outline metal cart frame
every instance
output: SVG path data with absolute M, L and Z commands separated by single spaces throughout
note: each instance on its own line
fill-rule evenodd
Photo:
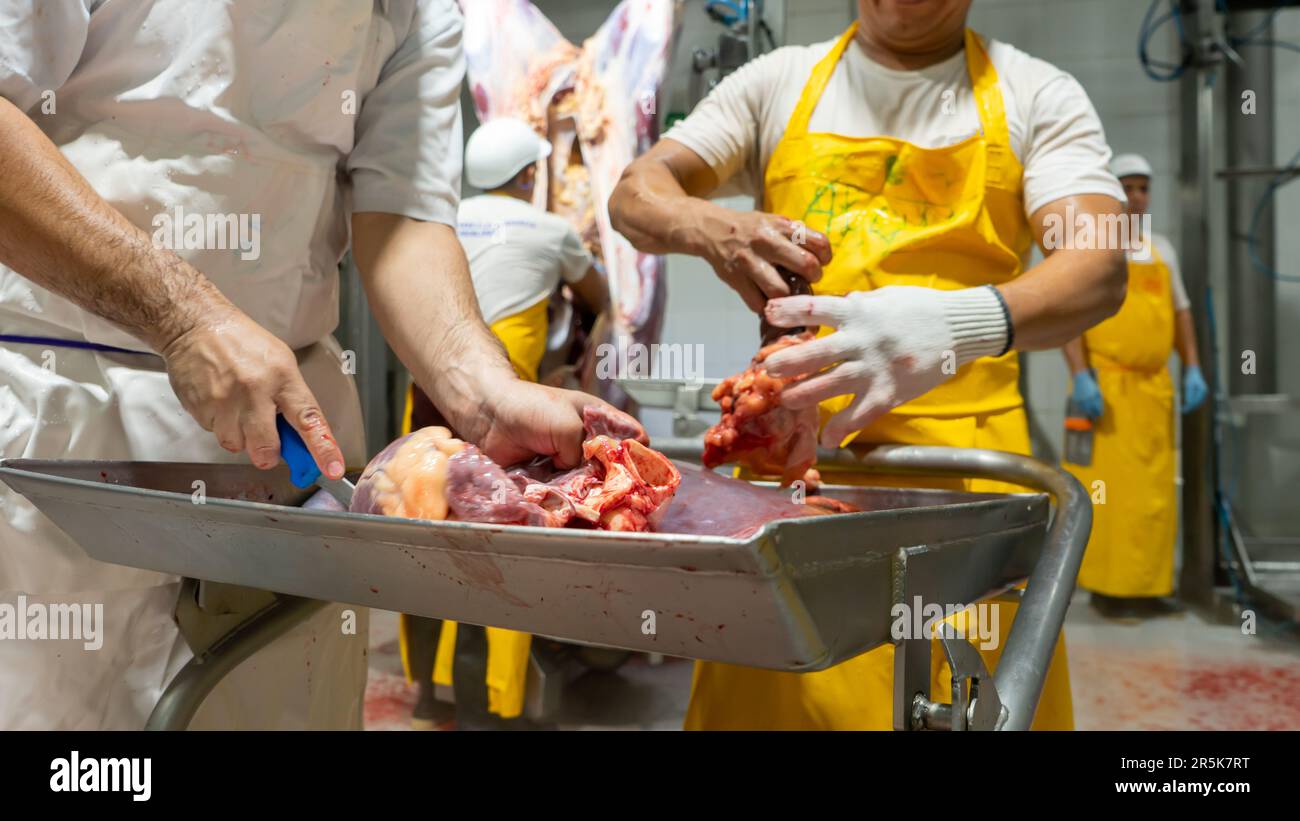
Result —
M 683 556 L 700 556 L 720 568 L 715 585 L 751 585 L 760 616 L 753 625 L 737 624 L 732 630 L 749 630 L 749 647 L 774 645 L 787 655 L 750 662 L 779 669 L 820 670 L 881 643 L 883 614 L 850 626 L 858 634 L 847 636 L 837 622 L 829 633 L 804 609 L 803 591 L 786 576 L 794 563 L 820 561 L 835 570 L 816 569 L 833 585 L 842 608 L 845 584 L 870 578 L 879 604 L 909 602 L 917 595 L 950 602 L 1017 594 L 1014 583 L 1029 579 L 996 670 L 990 673 L 972 645 L 961 639 L 938 638 L 953 673 L 951 704 L 930 700 L 930 640 L 905 638 L 896 645 L 894 717 L 896 729 L 1028 729 L 1068 606 L 1091 525 L 1091 506 L 1083 489 L 1070 474 L 1026 457 L 1001 452 L 922 446 L 882 446 L 868 451 L 846 450 L 822 453 L 819 461 L 871 472 L 995 479 L 1049 493 L 1056 503 L 1049 524 L 1043 496 L 978 496 L 930 514 L 926 508 L 801 519 L 765 526 L 751 545 L 732 539 L 656 534 L 577 536 L 569 532 L 458 523 L 424 523 L 350 514 L 304 512 L 258 502 L 214 500 L 204 518 L 178 512 L 190 500 L 176 493 L 133 488 L 131 471 L 167 463 L 70 463 L 0 460 L 0 478 L 26 496 L 98 558 L 105 541 L 127 544 L 132 534 L 109 534 L 99 522 L 137 504 L 192 517 L 191 528 L 208 528 L 209 516 L 309 521 L 337 546 L 362 551 L 345 558 L 340 548 L 332 553 L 345 571 L 382 563 L 394 579 L 396 554 L 415 537 L 437 534 L 439 558 L 489 563 L 467 568 L 475 573 L 497 561 L 518 580 L 538 562 L 569 562 L 565 572 L 601 572 L 603 555 L 626 568 L 627 556 L 650 557 L 644 571 L 657 573 L 649 586 L 666 597 L 690 574 L 680 564 Z M 239 664 L 324 606 L 324 600 L 248 588 L 267 567 L 252 568 L 264 555 L 239 548 L 232 555 L 194 559 L 218 584 L 208 585 L 207 598 L 225 598 L 205 615 L 199 586 L 189 581 L 177 615 L 195 656 L 166 687 L 147 724 L 148 729 L 184 729 L 217 683 Z M 321 556 L 285 550 L 266 586 L 390 609 L 407 609 L 412 603 L 410 589 L 379 602 L 364 601 L 353 578 L 321 580 Z M 576 642 L 650 649 L 639 637 L 611 635 L 609 625 L 591 616 L 592 594 L 574 593 L 566 621 L 555 622 L 556 604 L 548 602 L 538 632 Z M 480 594 L 458 599 L 448 617 L 479 615 L 480 620 L 528 630 L 528 613 Z M 850 537 L 857 522 L 884 523 L 884 535 L 903 540 L 870 560 L 858 561 Z M 136 538 L 134 565 L 187 576 L 156 543 Z M 960 527 L 993 521 L 1006 524 L 991 539 L 961 536 Z M 259 526 L 300 549 L 305 537 L 282 524 Z M 718 617 L 721 595 L 695 605 Z M 492 547 L 494 541 L 526 549 L 511 557 Z M 100 465 L 114 469 L 116 478 L 91 478 Z M 180 538 L 181 517 L 161 536 Z M 266 491 L 250 487 L 247 498 L 267 501 Z M 966 568 L 974 580 L 954 577 L 954 566 Z M 677 644 L 674 654 L 692 657 L 689 645 Z M 999 567 L 988 571 L 978 560 L 985 555 Z M 833 547 L 841 565 L 824 561 Z M 87 523 L 87 506 L 102 516 Z M 378 544 L 362 532 L 383 534 Z M 383 555 L 363 551 L 388 547 Z M 934 540 L 912 537 L 935 532 Z

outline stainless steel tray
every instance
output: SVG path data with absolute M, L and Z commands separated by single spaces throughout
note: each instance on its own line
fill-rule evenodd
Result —
M 1028 576 L 1042 548 L 1050 505 L 1043 494 L 989 496 L 938 491 L 835 487 L 824 491 L 868 509 L 861 513 L 775 521 L 744 539 L 714 535 L 628 534 L 421 521 L 298 509 L 307 494 L 292 487 L 284 470 L 267 472 L 232 465 L 15 460 L 0 461 L 0 478 L 31 501 L 97 560 L 300 596 L 521 630 L 586 643 L 791 671 L 819 670 L 889 641 L 901 548 L 927 554 L 926 602 L 975 603 Z M 688 505 L 703 476 L 698 468 L 683 465 L 684 481 L 674 505 Z M 203 481 L 207 499 L 196 504 L 194 482 Z

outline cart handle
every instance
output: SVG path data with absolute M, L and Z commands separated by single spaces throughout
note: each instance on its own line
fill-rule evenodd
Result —
M 834 464 L 872 472 L 955 476 L 1000 480 L 1040 490 L 1053 496 L 1055 506 L 1042 553 L 1028 580 L 1005 647 L 993 676 L 996 690 L 1009 715 L 999 729 L 1027 730 L 1031 725 L 1054 649 L 1065 619 L 1093 522 L 1091 501 L 1080 482 L 1066 470 L 1020 455 L 1000 451 L 932 446 L 882 445 L 868 449 L 859 447 L 818 451 L 818 464 Z

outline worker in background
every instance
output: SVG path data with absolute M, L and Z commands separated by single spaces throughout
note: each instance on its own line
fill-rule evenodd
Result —
M 46 459 L 229 462 L 246 457 L 261 469 L 278 465 L 277 411 L 299 430 L 325 475 L 335 478 L 366 460 L 358 396 L 332 332 L 338 320 L 338 262 L 350 244 L 373 310 L 388 342 L 458 431 L 503 465 L 546 453 L 571 466 L 581 460 L 582 407 L 598 400 L 581 393 L 548 389 L 521 381 L 478 315 L 465 256 L 455 236 L 461 159 L 462 19 L 452 0 L 343 0 L 324 14 L 316 0 L 278 2 L 170 0 L 136 3 L 0 1 L 0 414 L 0 456 Z M 99 649 L 62 641 L 0 641 L 0 729 L 140 729 L 169 680 L 192 655 L 173 618 L 181 585 L 176 576 L 96 562 L 23 497 L 0 484 L 0 601 L 32 607 L 102 604 Z M 359 727 L 366 675 L 367 610 L 331 605 L 244 662 L 207 697 L 192 726 L 227 728 Z
M 1176 349 L 1183 366 L 1183 413 L 1189 413 L 1202 405 L 1208 392 L 1200 367 L 1193 319 L 1173 246 L 1165 236 L 1153 233 L 1128 254 L 1128 292 L 1121 311 L 1064 346 L 1065 358 L 1073 377 L 1072 399 L 1083 413 L 1095 420 L 1091 465 L 1064 464 L 1094 497 L 1092 532 L 1077 583 L 1091 592 L 1091 605 L 1105 617 L 1120 618 L 1166 615 L 1182 609 L 1167 598 L 1173 591 L 1177 504 L 1173 423 L 1174 390 L 1167 362 Z M 1127 154 L 1116 157 L 1110 168 L 1124 186 L 1130 216 L 1141 217 L 1149 212 L 1151 166 L 1142 156 Z
M 519 378 L 535 383 L 546 347 L 550 298 L 563 282 L 584 308 L 598 315 L 608 307 L 608 286 L 574 227 L 569 222 L 532 204 L 539 162 L 551 155 L 551 145 L 522 120 L 498 117 L 481 126 L 470 136 L 464 153 L 467 182 L 485 192 L 460 204 L 457 232 L 469 260 L 470 273 L 482 316 L 501 343 Z M 460 728 L 510 726 L 498 719 L 516 719 L 522 714 L 531 637 L 528 633 L 467 625 L 404 615 L 401 620 L 402 655 L 408 676 L 421 688 L 412 722 L 418 729 L 438 725 L 439 711 L 434 699 L 434 683 L 454 687 L 457 723 Z M 405 431 L 443 423 L 419 388 L 411 386 Z
M 965 27 L 971 0 L 858 0 L 858 21 L 832 42 L 776 49 L 730 75 L 683 121 L 627 169 L 611 200 L 612 224 L 644 252 L 700 255 L 755 310 L 781 326 L 821 325 L 820 338 L 790 348 L 766 360 L 774 376 L 810 375 L 782 397 L 792 407 L 822 404 L 821 445 L 904 443 L 1031 452 L 1015 351 L 1058 347 L 1118 309 L 1125 289 L 1122 252 L 1045 242 L 1050 226 L 1122 214 L 1122 190 L 1106 166 L 1111 155 L 1099 120 L 1083 88 L 1069 75 L 1004 43 L 981 37 Z M 891 728 L 894 646 L 886 645 L 828 670 L 804 675 L 704 662 L 697 664 L 687 728 Z M 1072 714 L 1064 640 L 1058 642 L 1034 723 L 1035 728 L 1071 728 Z M 728 210 L 705 199 L 725 188 L 754 194 L 762 211 Z M 778 267 L 809 280 L 816 296 L 791 296 Z M 1000 604 L 1001 644 L 984 658 L 993 670 L 1015 609 Z M 946 671 L 936 671 L 933 696 L 947 701 Z M 1044 247 L 1045 260 L 1025 271 L 1033 241 Z M 1005 485 L 975 480 L 959 485 L 971 490 L 1002 490 Z

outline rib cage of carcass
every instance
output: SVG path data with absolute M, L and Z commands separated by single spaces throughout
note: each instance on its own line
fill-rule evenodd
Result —
M 584 387 L 621 406 L 627 399 L 612 380 L 596 383 L 593 350 L 601 342 L 618 340 L 646 344 L 657 341 L 666 299 L 663 257 L 641 253 L 611 227 L 606 204 L 622 172 L 634 157 L 648 149 L 658 137 L 658 95 L 672 52 L 678 17 L 678 0 L 623 0 L 592 37 L 579 48 L 568 41 L 529 0 L 459 0 L 465 19 L 464 39 L 468 79 L 479 121 L 510 115 L 527 121 L 553 144 L 551 159 L 538 178 L 533 202 L 570 220 L 606 271 L 610 287 L 612 324 L 592 336 L 580 381 Z

